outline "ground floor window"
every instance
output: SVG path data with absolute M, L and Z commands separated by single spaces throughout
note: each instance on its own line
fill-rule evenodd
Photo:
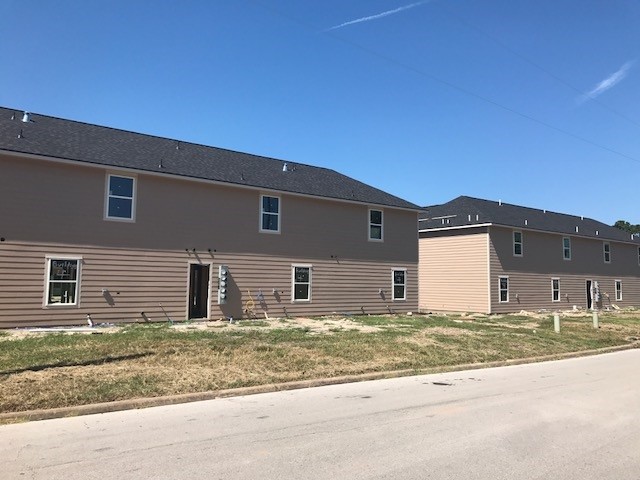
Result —
M 393 300 L 406 300 L 406 269 L 394 269 L 392 272 L 392 282 Z
M 509 277 L 504 276 L 506 277 L 499 277 L 499 299 L 500 303 L 504 303 L 509 302 Z
M 622 284 L 621 280 L 616 280 L 615 283 L 615 295 L 616 301 L 622 301 Z
M 552 278 L 552 302 L 556 302 L 560 301 L 560 279 L 558 278 Z
M 80 259 L 74 258 L 56 258 L 52 257 L 47 259 L 46 305 L 77 305 L 80 263 Z
M 305 265 L 292 265 L 292 280 L 293 300 L 294 302 L 301 301 L 311 301 L 311 280 L 312 270 L 311 266 Z

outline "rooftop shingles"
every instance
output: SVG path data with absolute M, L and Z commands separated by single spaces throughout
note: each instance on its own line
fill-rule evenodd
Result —
M 571 215 L 509 204 L 502 202 L 479 199 L 466 196 L 460 196 L 447 203 L 423 208 L 420 214 L 419 230 L 470 226 L 488 223 L 510 227 L 597 238 L 604 240 L 614 240 L 640 244 L 640 238 L 634 237 L 629 233 L 590 218 Z M 442 217 L 446 217 L 443 223 Z
M 30 114 L 31 122 L 22 122 L 23 111 L 0 107 L 0 150 L 35 155 L 114 167 L 129 168 L 144 172 L 153 172 L 279 191 L 407 209 L 418 210 L 418 206 L 395 196 L 329 169 L 202 145 L 36 114 Z M 289 171 L 283 172 L 284 163 L 288 163 Z

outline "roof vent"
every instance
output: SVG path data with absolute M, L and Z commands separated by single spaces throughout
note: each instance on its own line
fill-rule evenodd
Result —
M 597 229 L 595 232 L 596 237 L 597 236 L 599 235 L 599 231 Z
M 479 221 L 479 216 L 480 215 L 476 214 L 476 221 Z
M 584 216 L 581 216 L 581 220 L 584 220 Z
M 30 122 L 30 113 L 26 111 L 23 113 L 22 122 L 26 123 Z
M 502 206 L 502 202 L 500 198 L 498 202 L 499 206 Z
M 469 214 L 468 217 L 468 221 L 471 222 L 471 214 Z
M 577 225 L 575 228 L 575 229 L 576 234 L 579 230 L 579 228 Z
M 528 225 L 528 220 L 526 219 L 525 218 L 524 223 L 525 226 Z
M 547 213 L 547 210 L 545 209 L 544 208 L 543 213 Z
M 289 168 L 287 163 L 286 162 L 283 164 L 282 171 L 285 172 L 289 171 Z

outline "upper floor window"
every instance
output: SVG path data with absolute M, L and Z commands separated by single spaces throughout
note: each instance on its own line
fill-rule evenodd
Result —
M 280 232 L 280 197 L 263 195 L 261 197 L 261 210 L 260 231 L 278 233 Z
M 638 265 L 640 265 L 640 247 L 638 247 Z
M 604 241 L 603 246 L 604 262 L 606 263 L 610 263 L 611 261 L 611 248 L 610 243 Z
M 311 280 L 312 270 L 310 265 L 292 265 L 292 286 L 293 292 L 292 301 L 296 302 L 299 301 L 311 301 Z
M 47 259 L 46 305 L 77 305 L 78 297 L 78 290 L 80 267 L 80 259 L 76 258 L 52 258 Z
M 369 240 L 383 241 L 383 212 L 380 210 L 369 209 Z
M 393 300 L 406 300 L 406 269 L 396 269 L 392 271 L 392 284 Z
M 523 254 L 523 236 L 521 231 L 514 231 L 513 234 L 513 255 L 516 256 L 522 256 Z
M 560 301 L 560 279 L 558 278 L 552 278 L 552 302 L 556 302 Z
M 622 301 L 622 281 L 620 280 L 615 280 L 615 295 L 616 301 Z
M 117 220 L 134 220 L 135 212 L 135 178 L 131 177 L 109 174 L 108 173 L 107 180 L 106 218 Z
M 505 276 L 501 276 L 499 279 L 499 303 L 505 303 L 509 302 L 509 277 Z
M 571 260 L 571 241 L 570 237 L 563 237 L 562 241 L 563 243 L 563 259 L 566 260 Z

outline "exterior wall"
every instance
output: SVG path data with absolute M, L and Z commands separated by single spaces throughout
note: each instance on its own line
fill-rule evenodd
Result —
M 640 267 L 638 257 L 638 245 L 609 241 L 611 248 L 611 263 L 604 263 L 603 240 L 571 236 L 571 260 L 563 260 L 563 235 L 522 230 L 523 240 L 523 256 L 513 256 L 512 229 L 492 227 L 490 233 L 491 304 L 493 313 L 546 309 L 551 310 L 570 309 L 574 306 L 587 309 L 587 294 L 586 281 L 598 282 L 601 294 L 598 308 L 610 307 L 614 304 L 620 307 L 640 306 Z M 499 303 L 499 276 L 509 276 L 509 303 Z M 552 302 L 552 278 L 560 279 L 560 301 Z M 615 280 L 622 280 L 622 301 L 615 301 Z
M 104 221 L 106 169 L 4 156 L 0 156 L 0 237 L 4 239 L 0 244 L 0 327 L 83 323 L 90 313 L 94 322 L 166 320 L 165 313 L 174 320 L 184 320 L 187 314 L 189 262 L 212 264 L 209 317 L 241 316 L 250 293 L 254 299 L 261 288 L 269 315 L 319 315 L 333 312 L 374 313 L 417 309 L 417 213 L 384 207 L 384 242 L 368 241 L 368 205 L 336 201 L 137 173 L 135 222 Z M 74 255 L 82 257 L 79 306 L 44 307 L 46 255 Z M 281 197 L 281 233 L 259 233 L 260 193 Z M 291 303 L 291 264 L 312 264 L 312 302 Z M 391 269 L 407 268 L 407 301 L 391 302 Z M 229 303 L 217 306 L 217 268 L 221 263 L 230 266 Z M 254 311 L 264 315 L 258 301 Z M 130 176 L 127 172 L 110 172 Z
M 476 229 L 473 233 L 466 231 L 431 232 L 423 235 L 419 240 L 419 304 L 421 311 L 489 312 L 488 297 L 488 235 L 485 229 Z

